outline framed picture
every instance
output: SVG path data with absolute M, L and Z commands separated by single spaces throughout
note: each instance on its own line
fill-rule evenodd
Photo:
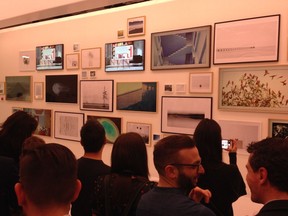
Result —
M 124 38 L 124 30 L 118 30 L 117 33 L 117 37 L 118 39 L 123 38 Z
M 5 77 L 6 85 L 6 100 L 15 101 L 27 101 L 31 102 L 32 100 L 32 76 L 7 76 Z
M 152 125 L 150 124 L 143 123 L 127 122 L 127 125 L 126 132 L 133 132 L 137 133 L 142 136 L 143 139 L 146 145 L 150 145 L 151 143 L 151 129 Z
M 112 80 L 81 80 L 80 83 L 80 109 L 83 110 L 100 111 L 109 112 L 113 112 L 113 99 L 114 85 L 114 81 Z
M 278 13 L 277 15 L 265 16 L 224 22 L 214 23 L 214 56 L 213 63 L 216 64 L 239 63 L 250 62 L 259 62 L 278 61 L 279 53 L 279 43 L 280 21 L 280 16 Z
M 44 88 L 44 82 L 34 82 L 34 99 L 39 100 L 43 100 L 44 96 L 44 92 L 43 94 Z
M 70 103 L 77 103 L 78 101 L 78 97 L 77 99 L 78 93 L 78 75 L 48 75 L 45 77 L 46 87 L 46 102 Z
M 4 95 L 5 93 L 5 82 L 0 82 L 0 95 Z
M 36 55 L 35 50 L 33 51 L 23 51 L 19 52 L 19 71 L 35 71 L 36 69 Z
M 287 113 L 288 111 L 288 93 L 287 91 L 288 77 L 287 73 L 288 65 L 284 65 L 280 66 L 267 66 L 251 67 L 219 68 L 219 96 L 218 107 L 223 110 L 242 111 L 256 112 Z
M 107 143 L 114 143 L 117 138 L 122 132 L 122 119 L 117 117 L 113 117 L 97 116 L 93 116 L 89 115 L 88 114 L 87 119 L 94 119 L 98 121 L 104 127 L 106 135 L 106 139 Z
M 212 118 L 212 97 L 180 97 L 166 96 L 162 96 L 162 101 L 161 124 L 161 132 L 168 133 L 172 133 L 193 135 L 196 127 L 201 120 L 205 118 Z
M 80 131 L 84 123 L 84 115 L 83 113 L 79 113 L 65 112 L 55 111 L 54 114 L 54 137 L 60 139 L 75 141 L 80 141 L 81 139 L 80 135 Z
M 192 93 L 212 93 L 213 75 L 213 73 L 212 72 L 208 72 L 206 73 L 190 73 L 189 76 L 189 92 Z
M 198 68 L 206 68 L 210 67 L 211 43 L 211 25 L 205 26 L 186 29 L 177 30 L 154 33 L 151 34 L 151 70 L 170 69 L 175 69 Z
M 51 45 L 37 46 L 36 49 L 36 68 L 38 71 L 51 70 L 60 70 L 64 69 L 64 44 L 54 44 L 56 45 Z
M 288 120 L 272 119 L 268 119 L 268 126 L 269 130 L 268 131 L 268 136 L 270 137 L 287 138 L 288 136 Z
M 99 47 L 96 48 L 84 49 L 81 50 L 81 59 L 82 69 L 100 68 L 101 66 L 101 48 Z
M 164 85 L 164 92 L 168 94 L 172 94 L 174 91 L 173 84 L 169 83 L 165 84 Z
M 38 121 L 38 125 L 34 133 L 34 134 L 43 136 L 47 136 L 51 137 L 52 131 L 52 110 L 44 109 L 26 108 L 13 107 L 12 110 L 13 113 L 19 110 L 25 111 L 26 112 L 32 116 Z
M 175 84 L 175 91 L 176 93 L 185 94 L 186 92 L 186 84 L 182 83 L 179 83 Z
M 82 78 L 83 79 L 87 79 L 88 77 L 88 72 L 87 71 L 83 71 L 81 72 Z
M 118 82 L 117 85 L 117 110 L 143 111 L 152 112 L 156 112 L 157 86 L 157 82 Z
M 71 54 L 67 54 L 66 57 L 66 68 L 69 70 L 75 69 L 79 69 L 79 53 L 75 53 Z
M 144 16 L 139 16 L 141 17 L 128 18 L 127 21 L 127 33 L 128 37 L 136 36 L 145 35 L 145 21 L 146 17 Z

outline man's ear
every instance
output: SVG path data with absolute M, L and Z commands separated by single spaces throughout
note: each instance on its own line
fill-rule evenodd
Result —
M 258 171 L 259 179 L 259 183 L 262 184 L 266 183 L 268 179 L 267 180 L 268 176 L 268 173 L 266 168 L 262 167 L 260 167 Z
M 175 166 L 171 165 L 167 165 L 165 168 L 165 170 L 166 176 L 170 178 L 170 179 L 174 179 L 178 178 L 179 172 L 177 168 Z
M 78 197 L 82 187 L 81 181 L 78 179 L 77 178 L 75 192 L 73 198 L 72 197 L 72 202 L 76 200 Z
M 20 184 L 19 182 L 15 184 L 14 189 L 17 197 L 18 203 L 18 205 L 22 206 L 25 202 L 25 193 L 21 184 L 21 182 Z

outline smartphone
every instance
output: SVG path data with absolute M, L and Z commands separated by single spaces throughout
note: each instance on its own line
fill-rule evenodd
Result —
M 222 149 L 228 149 L 228 147 L 230 147 L 232 141 L 227 139 L 223 139 L 222 142 Z

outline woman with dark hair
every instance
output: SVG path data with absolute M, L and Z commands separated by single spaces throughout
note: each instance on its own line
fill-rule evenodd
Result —
M 18 181 L 19 177 L 18 173 L 19 167 L 19 158 L 22 151 L 23 144 L 25 139 L 31 136 L 34 131 L 36 130 L 38 123 L 34 118 L 25 112 L 21 111 L 17 111 L 7 118 L 2 125 L 2 129 L 0 131 L 0 215 L 10 216 L 11 215 L 18 215 L 21 211 L 18 205 L 16 195 L 14 191 L 14 184 Z
M 111 156 L 111 174 L 99 177 L 95 183 L 93 211 L 97 216 L 120 215 L 118 216 L 131 215 L 136 215 L 136 211 L 137 205 L 142 195 L 151 189 L 155 184 L 154 182 L 150 182 L 148 178 L 149 175 L 147 157 L 147 152 L 145 143 L 143 139 L 139 134 L 132 132 L 129 133 L 121 134 L 114 143 Z
M 208 204 L 202 203 L 215 212 L 216 216 L 233 216 L 233 212 L 232 203 L 236 201 L 241 196 L 246 194 L 245 184 L 236 163 L 236 156 L 237 146 L 235 140 L 231 140 L 231 146 L 227 149 L 229 153 L 230 164 L 227 164 L 222 161 L 222 138 L 220 125 L 214 119 L 203 119 L 196 128 L 193 136 L 201 158 L 205 173 L 199 177 L 198 186 L 205 189 L 209 189 L 212 194 L 212 198 Z

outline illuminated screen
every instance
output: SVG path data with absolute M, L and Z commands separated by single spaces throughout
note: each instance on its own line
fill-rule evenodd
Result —
M 138 40 L 134 41 L 129 41 L 121 42 L 109 43 L 105 44 L 105 70 L 106 72 L 129 71 L 143 71 L 145 67 L 145 63 L 144 59 L 145 55 L 145 40 Z
M 63 51 L 64 46 L 63 44 L 59 44 L 57 45 L 52 45 L 40 46 L 36 47 L 36 69 L 39 70 L 58 70 L 63 69 L 64 64 L 63 63 Z

